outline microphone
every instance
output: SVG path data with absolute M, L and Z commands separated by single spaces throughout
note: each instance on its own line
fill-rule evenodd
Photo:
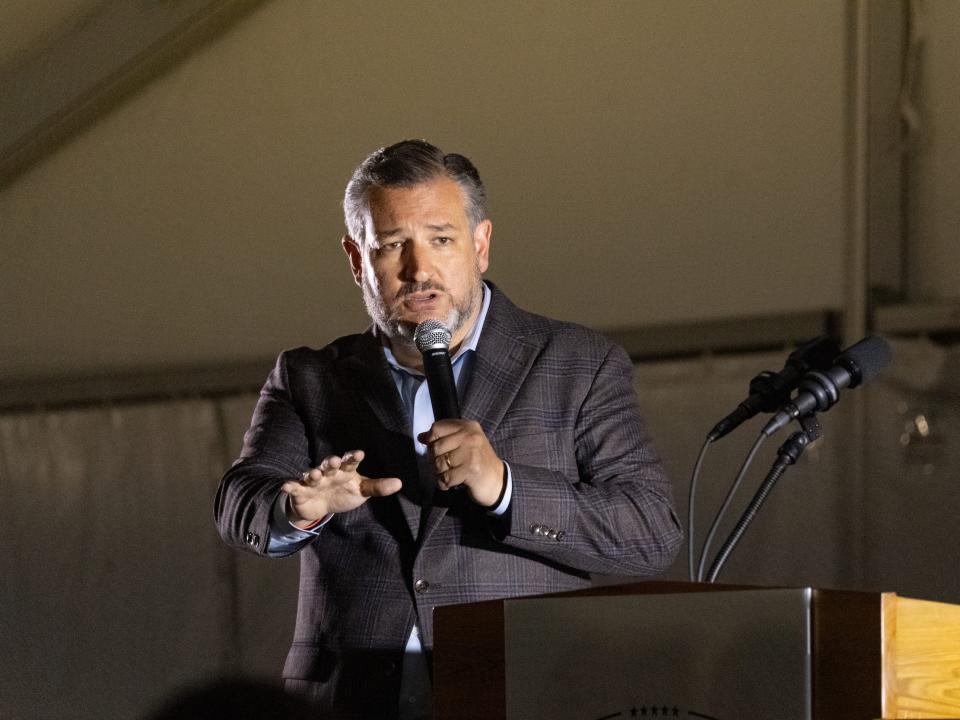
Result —
M 423 358 L 424 372 L 427 383 L 435 420 L 450 419 L 457 419 L 461 417 L 459 404 L 449 352 L 449 346 L 452 339 L 452 334 L 441 321 L 429 319 L 417 324 L 414 335 L 415 343 Z
M 813 370 L 826 370 L 831 367 L 840 350 L 835 341 L 827 337 L 819 337 L 799 347 L 790 354 L 782 370 L 778 373 L 763 371 L 752 379 L 749 386 L 749 397 L 738 405 L 736 409 L 715 425 L 708 435 L 708 440 L 712 442 L 724 436 L 759 412 L 774 412 L 790 400 L 790 395 L 807 373 Z
M 824 371 L 814 371 L 807 374 L 799 384 L 797 396 L 777 413 L 762 430 L 763 435 L 769 436 L 793 420 L 817 411 L 826 411 L 839 400 L 839 390 L 847 387 L 854 388 L 876 376 L 891 360 L 891 351 L 888 342 L 879 336 L 868 336 L 843 352 L 834 361 L 833 366 Z

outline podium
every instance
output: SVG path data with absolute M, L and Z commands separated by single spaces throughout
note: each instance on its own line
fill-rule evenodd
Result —
M 799 588 L 765 588 L 670 582 L 650 582 L 443 607 L 434 611 L 434 717 L 438 720 L 587 720 L 691 718 L 702 720 L 863 720 L 899 718 L 960 718 L 960 606 L 899 597 L 892 593 L 869 593 Z

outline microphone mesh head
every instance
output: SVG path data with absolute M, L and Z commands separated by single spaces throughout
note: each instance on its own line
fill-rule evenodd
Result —
M 868 336 L 845 351 L 838 360 L 838 364 L 853 370 L 854 380 L 849 387 L 855 387 L 870 380 L 875 376 L 890 362 L 892 354 L 891 349 L 887 341 L 879 336 Z
M 418 324 L 415 330 L 414 337 L 417 348 L 422 353 L 432 349 L 449 349 L 452 338 L 452 334 L 441 321 L 433 319 L 428 319 Z

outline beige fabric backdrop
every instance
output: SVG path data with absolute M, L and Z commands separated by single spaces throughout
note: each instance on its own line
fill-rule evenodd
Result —
M 326 2 L 270 0 L 23 175 L 0 193 L 0 337 L 0 378 L 74 374 L 111 368 L 259 360 L 293 344 L 322 343 L 360 327 L 366 319 L 339 243 L 343 225 L 339 202 L 352 168 L 377 146 L 420 136 L 474 159 L 489 189 L 494 225 L 490 275 L 520 306 L 555 317 L 609 328 L 840 308 L 843 301 L 847 17 L 835 0 L 690 2 L 614 0 L 599 2 Z

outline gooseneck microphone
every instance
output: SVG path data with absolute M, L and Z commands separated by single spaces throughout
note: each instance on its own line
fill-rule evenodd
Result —
M 749 395 L 736 409 L 715 425 L 708 436 L 711 442 L 719 439 L 759 412 L 771 413 L 776 411 L 790 399 L 790 395 L 797 387 L 806 374 L 814 370 L 825 370 L 831 367 L 840 350 L 836 342 L 828 337 L 819 337 L 799 347 L 790 354 L 781 372 L 763 371 L 752 379 L 749 386 Z
M 814 371 L 807 374 L 798 385 L 798 394 L 792 401 L 784 405 L 762 430 L 763 435 L 768 436 L 785 426 L 792 420 L 812 413 L 826 411 L 839 400 L 839 390 L 849 387 L 854 388 L 875 377 L 891 360 L 891 351 L 888 342 L 879 336 L 869 336 L 842 352 L 835 360 L 832 367 L 823 371 Z
M 423 358 L 424 372 L 427 383 L 435 420 L 450 419 L 459 419 L 461 414 L 449 351 L 452 335 L 443 323 L 434 319 L 429 319 L 417 324 L 414 335 L 415 343 Z

